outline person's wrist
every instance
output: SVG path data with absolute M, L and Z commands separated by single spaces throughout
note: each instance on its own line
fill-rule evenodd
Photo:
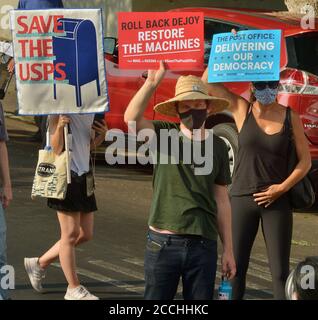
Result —
M 283 193 L 284 193 L 288 192 L 290 188 L 284 183 L 281 183 L 279 186 L 279 191 Z
M 148 89 L 155 90 L 157 86 L 154 82 L 149 80 L 148 78 L 145 82 L 145 85 Z
M 232 245 L 228 244 L 224 244 L 223 247 L 223 254 L 233 254 L 233 249 Z

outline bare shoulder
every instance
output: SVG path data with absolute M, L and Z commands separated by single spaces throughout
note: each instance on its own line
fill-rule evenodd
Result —
M 238 96 L 237 99 L 237 103 L 238 107 L 240 110 L 245 112 L 246 113 L 251 103 L 244 98 L 240 96 Z
M 276 107 L 277 107 L 276 110 L 281 113 L 283 114 L 287 111 L 287 107 L 278 103 L 277 102 Z
M 300 121 L 300 117 L 298 113 L 294 110 L 292 108 L 288 107 L 290 109 L 291 119 L 293 122 L 296 121 Z M 282 114 L 286 114 L 284 113 L 287 112 L 287 107 L 280 104 L 277 104 L 279 112 Z
M 240 131 L 241 128 L 248 112 L 251 103 L 242 97 L 241 96 L 237 96 L 235 104 L 236 104 L 236 107 L 232 109 L 232 113 L 234 117 L 238 130 Z
M 291 117 L 295 119 L 300 119 L 298 112 L 297 112 L 291 108 L 290 107 Z
M 273 111 L 279 118 L 279 120 L 280 118 L 283 122 L 287 115 L 287 111 L 289 109 L 285 106 L 278 103 L 277 102 L 275 110 L 274 108 Z M 291 118 L 293 117 L 292 113 L 293 111 L 290 107 L 291 113 Z
M 303 127 L 303 124 L 299 115 L 296 111 L 291 108 L 290 107 L 291 119 L 291 120 L 293 131 L 296 136 L 301 133 L 302 136 L 304 131 Z

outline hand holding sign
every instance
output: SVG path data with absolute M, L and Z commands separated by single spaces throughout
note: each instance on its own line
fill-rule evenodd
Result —
M 64 115 L 60 115 L 58 121 L 57 128 L 61 129 L 62 128 L 63 128 L 70 123 L 70 118 L 68 116 Z
M 165 71 L 165 66 L 163 61 L 160 61 L 160 66 L 158 70 L 148 70 L 148 74 L 147 81 L 149 83 L 155 88 L 158 86 L 164 77 L 166 70 Z

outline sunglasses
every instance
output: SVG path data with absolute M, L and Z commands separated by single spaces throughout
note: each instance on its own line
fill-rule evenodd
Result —
M 255 89 L 259 90 L 263 90 L 267 87 L 269 87 L 271 89 L 276 89 L 278 87 L 279 83 L 279 81 L 267 81 L 269 82 L 263 81 L 259 81 L 261 82 L 252 82 L 252 83 L 255 88 Z

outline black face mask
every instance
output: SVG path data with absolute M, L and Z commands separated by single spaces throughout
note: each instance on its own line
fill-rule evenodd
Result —
M 206 119 L 207 115 L 207 109 L 190 109 L 189 111 L 182 113 L 178 112 L 180 118 L 182 123 L 190 130 L 196 129 L 200 129 Z

